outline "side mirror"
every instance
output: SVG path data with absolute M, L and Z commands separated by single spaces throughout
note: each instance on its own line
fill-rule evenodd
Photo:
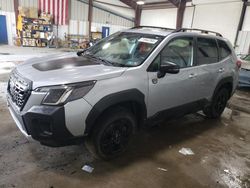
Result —
M 158 78 L 160 78 L 164 77 L 166 73 L 175 74 L 179 73 L 180 69 L 179 65 L 175 65 L 177 64 L 170 62 L 166 61 L 168 62 L 162 62 L 160 66 L 159 70 L 157 74 Z
M 77 52 L 77 56 L 81 56 L 87 49 L 87 48 L 83 50 Z

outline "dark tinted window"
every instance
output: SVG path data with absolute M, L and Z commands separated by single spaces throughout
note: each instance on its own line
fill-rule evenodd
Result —
M 218 40 L 220 55 L 220 59 L 223 59 L 227 57 L 231 54 L 231 50 L 226 43 L 226 42 L 219 40 Z
M 161 53 L 161 62 L 165 62 L 168 61 L 174 63 L 178 65 L 182 68 L 190 66 L 192 66 L 193 62 L 193 38 L 191 37 L 187 37 L 183 38 L 178 38 L 173 40 L 165 47 Z
M 205 64 L 209 64 L 218 62 L 218 51 L 217 44 L 215 39 L 203 38 L 198 38 L 197 51 L 197 60 L 199 65 Z
M 160 63 L 165 62 L 169 62 L 174 63 L 178 65 L 182 68 L 188 67 L 193 65 L 193 38 L 191 37 L 182 37 L 184 38 L 180 38 L 174 39 L 167 44 L 154 61 L 151 65 L 149 69 L 152 71 L 155 71 L 159 69 L 159 67 Z

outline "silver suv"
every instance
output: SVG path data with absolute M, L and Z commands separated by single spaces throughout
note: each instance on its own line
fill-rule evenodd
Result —
M 116 33 L 100 41 L 93 46 L 76 54 L 71 54 L 31 59 L 17 66 L 10 76 L 8 87 L 7 99 L 10 112 L 18 127 L 25 136 L 38 141 L 43 145 L 54 146 L 62 146 L 79 142 L 85 140 L 93 151 L 103 158 L 107 159 L 117 156 L 125 150 L 136 130 L 144 125 L 153 124 L 167 118 L 178 117 L 201 110 L 210 118 L 218 118 L 222 113 L 228 100 L 235 91 L 238 81 L 238 72 L 240 65 L 231 44 L 219 34 L 211 31 L 188 29 L 173 30 L 173 29 L 142 26 Z

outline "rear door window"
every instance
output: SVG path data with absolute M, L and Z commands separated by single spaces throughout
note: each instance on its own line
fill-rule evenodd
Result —
M 219 61 L 218 49 L 217 44 L 215 39 L 205 38 L 197 38 L 197 60 L 198 65 L 206 64 L 210 64 L 215 63 Z
M 227 45 L 225 41 L 219 40 L 218 41 L 220 56 L 220 60 L 221 60 L 229 56 L 230 54 L 231 56 L 231 50 L 228 45 Z

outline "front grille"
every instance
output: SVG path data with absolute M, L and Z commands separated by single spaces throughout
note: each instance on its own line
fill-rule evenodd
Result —
M 16 105 L 19 109 L 20 111 L 23 108 L 31 92 L 31 81 L 28 80 L 23 78 L 20 76 L 19 76 L 14 70 L 10 76 L 10 78 L 8 84 L 8 92 L 10 95 L 12 100 Z

